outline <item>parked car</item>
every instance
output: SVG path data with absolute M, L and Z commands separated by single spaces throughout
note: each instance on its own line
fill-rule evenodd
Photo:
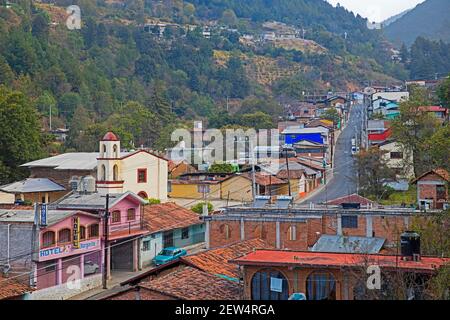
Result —
M 84 275 L 88 275 L 95 274 L 97 273 L 99 269 L 99 265 L 91 261 L 86 261 L 84 264 Z
M 168 263 L 177 259 L 180 257 L 187 255 L 187 251 L 183 249 L 181 249 L 174 247 L 167 247 L 169 248 L 164 248 L 158 255 L 153 258 L 153 263 L 157 266 Z

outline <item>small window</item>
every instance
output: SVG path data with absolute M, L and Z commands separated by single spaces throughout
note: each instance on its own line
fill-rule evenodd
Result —
M 138 177 L 138 183 L 146 183 L 147 181 L 147 169 L 138 169 L 138 173 L 137 171 Z
M 70 229 L 63 229 L 58 232 L 58 243 L 67 243 L 71 242 L 71 233 Z
M 295 225 L 288 227 L 288 240 L 291 241 L 295 241 L 296 239 L 296 227 Z
M 390 154 L 390 158 L 393 159 L 403 159 L 403 153 L 401 152 L 391 152 Z
M 91 238 L 95 238 L 99 236 L 99 224 L 93 224 L 89 226 L 89 237 Z
M 150 247 L 151 241 L 149 240 L 145 240 L 147 241 L 143 241 L 143 246 L 142 250 L 145 251 L 150 251 Z
M 119 166 L 115 165 L 113 167 L 113 181 L 118 181 L 119 177 L 118 179 L 119 176 L 118 167 Z
M 121 212 L 119 211 L 113 211 L 112 213 L 112 217 L 111 219 L 112 223 L 117 223 L 121 222 Z
M 80 240 L 85 240 L 86 238 L 86 228 L 84 226 L 80 226 Z
M 224 234 L 225 239 L 229 239 L 231 236 L 231 229 L 229 225 L 227 224 L 223 224 L 225 225 L 221 225 L 220 230 L 221 233 Z
M 189 228 L 184 228 L 183 227 L 182 232 L 181 238 L 184 239 L 188 239 L 189 237 Z
M 43 233 L 42 238 L 42 246 L 45 247 L 49 247 L 55 244 L 55 232 L 51 231 L 46 231 L 48 232 Z
M 169 193 L 172 192 L 172 185 L 171 181 L 168 181 L 167 188 L 167 190 Z
M 199 184 L 197 187 L 199 193 L 209 193 L 210 191 L 210 187 L 209 185 Z
M 136 219 L 136 212 L 134 208 L 131 208 L 127 210 L 127 221 L 132 221 Z
M 118 158 L 118 148 L 116 144 L 113 146 L 113 148 L 114 158 Z
M 355 214 L 354 216 L 342 216 L 342 228 L 358 228 L 358 218 Z

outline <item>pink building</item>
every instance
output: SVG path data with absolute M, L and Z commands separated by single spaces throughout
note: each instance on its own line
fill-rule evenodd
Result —
M 80 211 L 48 211 L 48 220 L 53 222 L 40 229 L 38 235 L 38 250 L 35 256 L 36 264 L 34 271 L 34 283 L 38 290 L 66 283 L 70 279 L 83 279 L 86 277 L 101 273 L 102 269 L 102 243 L 101 239 L 102 235 L 101 221 L 98 215 Z M 54 216 L 61 217 L 61 220 L 55 218 Z
M 127 271 L 137 271 L 139 267 L 139 238 L 148 232 L 143 225 L 143 206 L 147 202 L 132 192 L 118 194 L 110 194 L 109 199 L 108 242 L 108 275 L 112 271 L 118 270 Z M 106 205 L 106 196 L 99 193 L 72 193 L 54 204 L 57 209 L 74 210 L 82 210 L 96 214 L 99 218 L 104 213 Z M 101 222 L 102 230 L 104 228 Z

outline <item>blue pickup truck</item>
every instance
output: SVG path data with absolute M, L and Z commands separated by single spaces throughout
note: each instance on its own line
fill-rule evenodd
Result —
M 187 255 L 187 251 L 183 249 L 181 249 L 174 247 L 167 247 L 169 248 L 164 248 L 158 255 L 153 258 L 153 263 L 157 266 L 165 264 L 175 260 L 179 258 L 180 257 Z

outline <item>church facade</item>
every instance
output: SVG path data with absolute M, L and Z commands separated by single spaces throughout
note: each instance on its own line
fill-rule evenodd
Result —
M 128 191 L 132 191 L 143 198 L 155 198 L 163 201 L 167 200 L 168 161 L 163 158 L 145 150 L 139 150 L 129 153 L 121 154 L 120 146 L 120 142 L 114 133 L 108 132 L 100 142 L 99 156 L 97 159 L 97 179 L 96 186 L 99 193 L 120 193 Z

